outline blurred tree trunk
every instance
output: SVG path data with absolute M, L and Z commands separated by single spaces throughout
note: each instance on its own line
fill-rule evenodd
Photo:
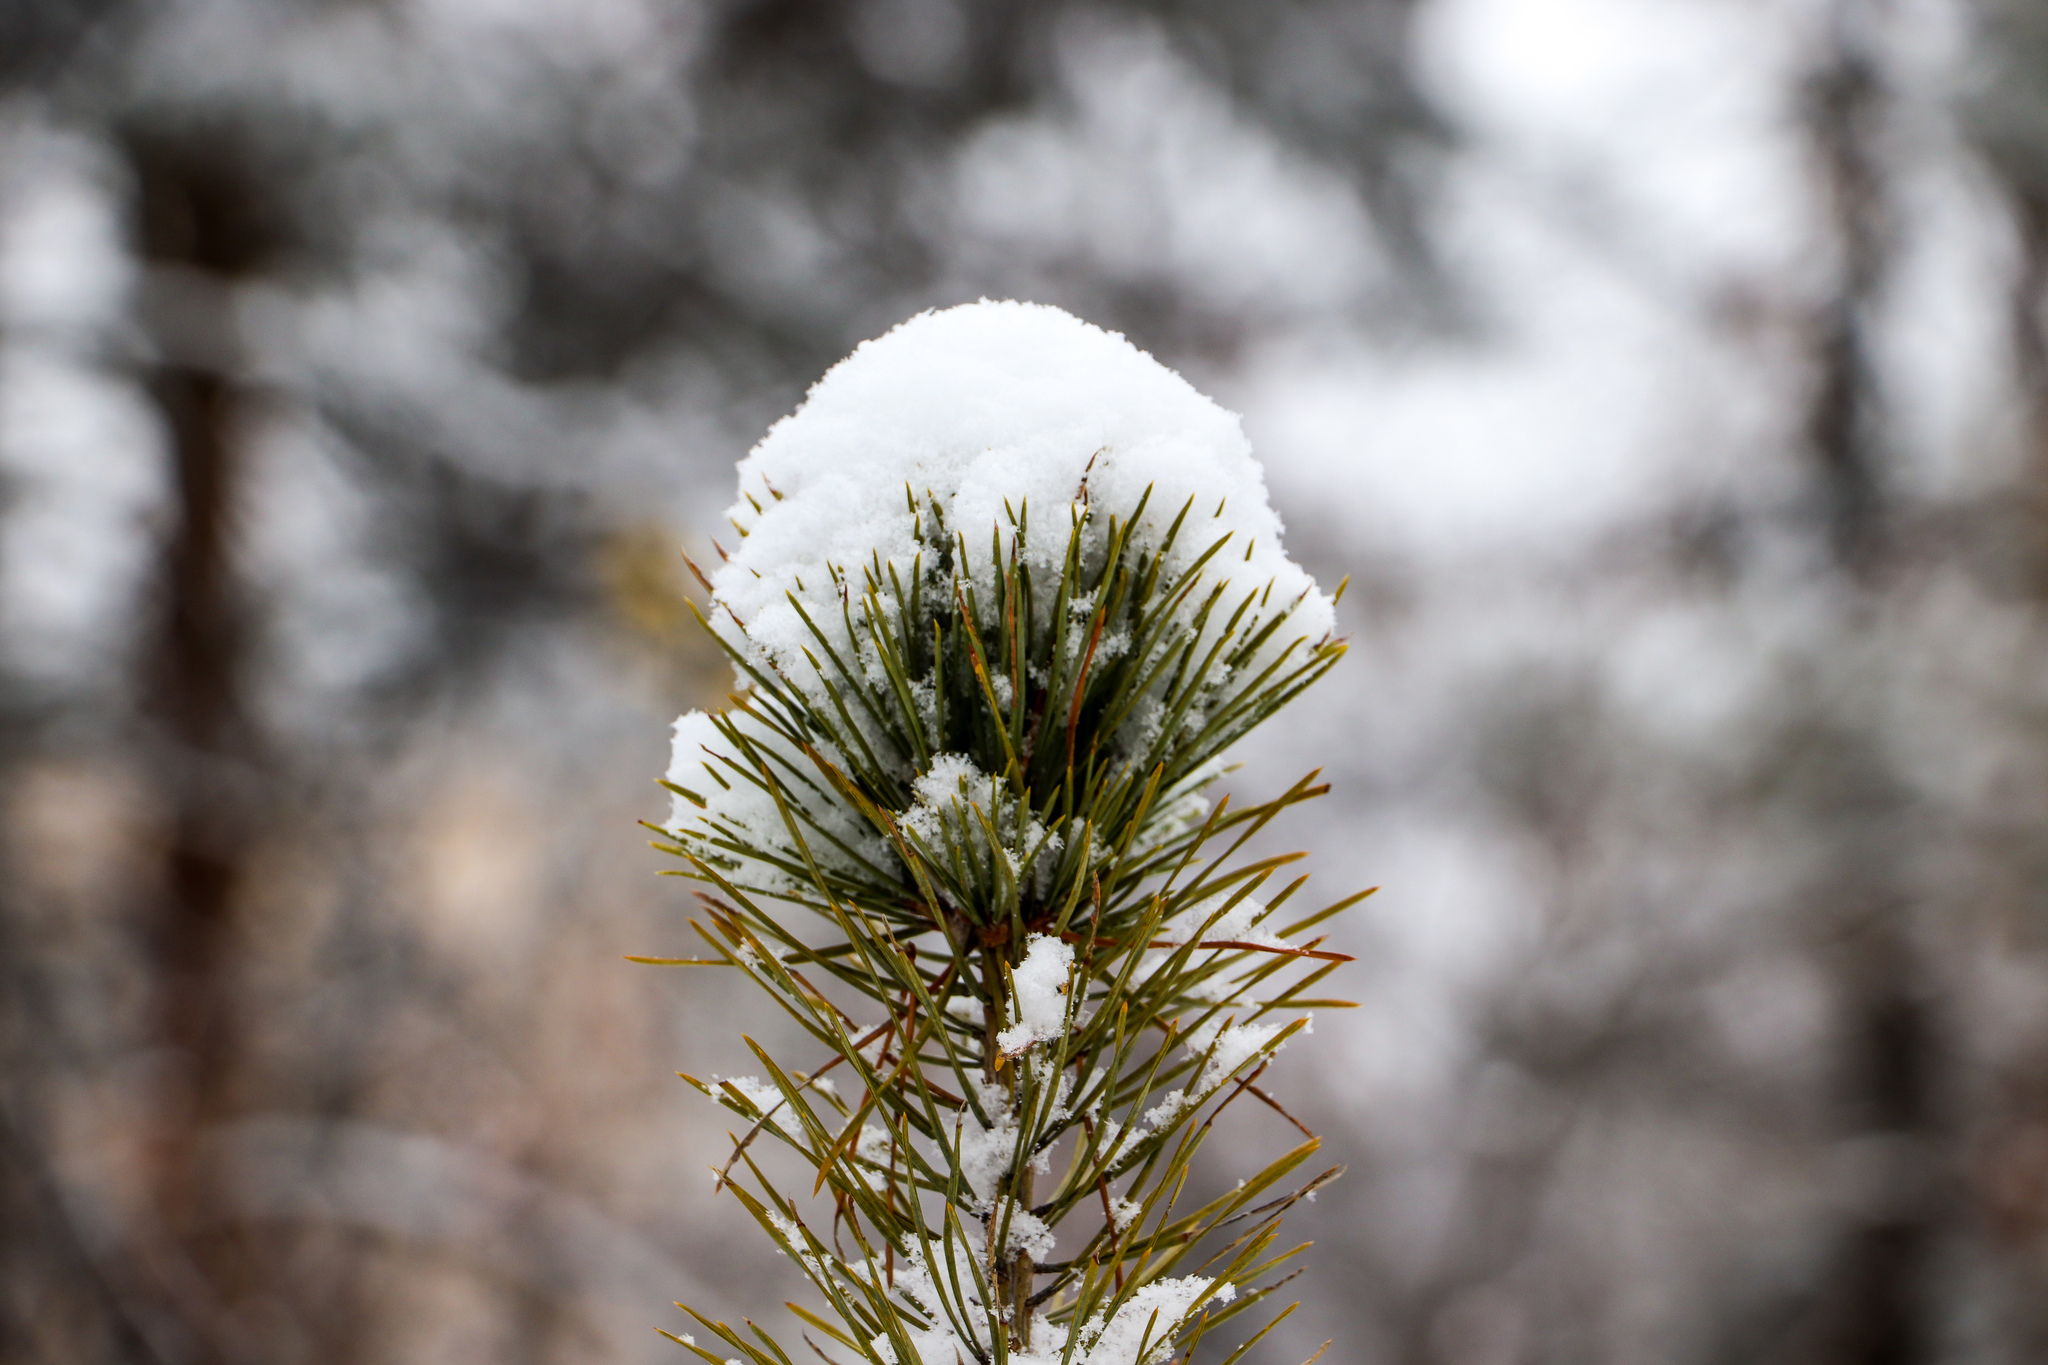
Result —
M 1878 439 L 1882 406 L 1869 350 L 1869 317 L 1884 283 L 1888 242 L 1882 173 L 1873 143 L 1882 112 L 1880 87 L 1863 29 L 1869 23 L 1863 0 L 1842 0 L 1835 6 L 1833 46 L 1809 87 L 1809 125 L 1837 259 L 1835 286 L 1814 320 L 1815 380 L 1806 423 L 1807 441 L 1819 468 L 1819 489 L 1831 551 L 1839 567 L 1866 583 L 1877 574 L 1883 528 L 1879 473 L 1884 453 Z
M 266 805 L 260 751 L 246 707 L 249 637 L 246 605 L 234 564 L 239 495 L 245 478 L 237 436 L 244 400 L 238 384 L 229 290 L 256 265 L 263 246 L 248 186 L 227 161 L 193 147 L 139 139 L 130 145 L 139 191 L 139 246 L 154 279 L 146 323 L 160 359 L 148 381 L 167 436 L 173 514 L 158 575 L 159 619 L 141 667 L 152 779 L 165 815 L 164 862 L 146 912 L 145 939 L 155 979 L 154 1021 L 168 1066 L 146 1172 L 157 1227 L 142 1249 L 151 1279 L 181 1330 L 189 1365 L 226 1365 L 251 1356 L 239 1343 L 234 1310 L 254 1289 L 258 1265 L 224 1234 L 206 1136 L 236 1112 L 246 1046 L 238 996 L 242 901 L 249 857 Z
M 210 1202 L 204 1134 L 232 1114 L 243 1039 L 236 992 L 237 902 L 252 822 L 246 789 L 251 758 L 239 703 L 243 640 L 230 563 L 231 520 L 235 482 L 233 439 L 234 393 L 226 376 L 182 367 L 165 367 L 151 385 L 171 435 L 178 522 L 164 558 L 165 618 L 152 669 L 150 705 L 161 725 L 156 775 L 170 812 L 163 871 L 147 934 L 157 978 L 157 1027 L 175 1075 L 151 1157 L 153 1198 L 163 1231 L 224 1310 L 236 1289 L 224 1277 L 222 1259 L 197 1247 Z M 231 1359 L 215 1341 L 224 1325 L 214 1321 L 197 1332 L 204 1361 Z M 201 1285 L 179 1292 L 187 1300 Z
M 1932 1266 L 1938 1204 L 1927 1187 L 1942 1139 L 1932 1084 L 1939 1044 L 1913 902 L 1899 854 L 1902 813 L 1875 734 L 1866 736 L 1853 711 L 1841 719 L 1858 754 L 1822 788 L 1819 828 L 1829 841 L 1830 886 L 1818 908 L 1824 939 L 1831 941 L 1842 1018 L 1837 1111 L 1841 1118 L 1831 1165 L 1847 1224 L 1818 1294 L 1812 1358 L 1824 1365 L 1917 1365 L 1934 1357 Z M 1891 227 L 1879 141 L 1886 105 L 1874 49 L 1878 16 L 1870 0 L 1838 0 L 1828 17 L 1830 47 L 1810 87 L 1809 126 L 1836 255 L 1834 288 L 1815 320 L 1814 383 L 1806 428 L 1828 548 L 1841 579 L 1843 644 L 1850 645 L 1873 629 L 1879 597 L 1896 568 L 1884 494 L 1883 396 L 1871 353 L 1871 327 L 1888 275 Z M 1837 658 L 1862 658 L 1865 651 L 1849 647 Z
M 2003 1283 L 1997 1286 L 2003 1328 L 2016 1360 L 2048 1359 L 2048 1041 L 2021 1046 L 1987 1099 L 1974 1176 Z M 2022 254 L 2014 291 L 2012 317 L 2016 375 L 2026 407 L 2026 461 L 2017 508 L 2018 524 L 2007 531 L 1998 549 L 2009 559 L 2007 574 L 2041 621 L 2048 616 L 2048 327 L 2044 327 L 2043 308 L 2048 301 L 2048 180 L 2034 174 L 2012 184 Z M 2039 913 L 2037 903 L 1999 906 L 1993 929 L 2003 949 L 2040 967 L 2048 930 L 2030 917 Z M 2027 886 L 2038 873 L 2038 846 L 2021 846 L 2020 885 Z

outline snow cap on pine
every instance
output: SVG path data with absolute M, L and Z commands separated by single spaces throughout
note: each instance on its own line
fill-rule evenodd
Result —
M 747 533 L 712 578 L 716 603 L 744 624 L 748 641 L 794 681 L 810 680 L 801 651 L 816 644 L 789 599 L 794 594 L 828 636 L 844 635 L 835 568 L 857 577 L 878 560 L 908 581 L 920 549 L 909 495 L 937 505 L 983 575 L 994 530 L 1007 537 L 1013 514 L 1029 515 L 1028 557 L 1049 583 L 1064 554 L 1072 507 L 1086 501 L 1104 534 L 1109 516 L 1126 517 L 1150 491 L 1137 532 L 1139 545 L 1158 545 L 1184 505 L 1190 508 L 1167 567 L 1184 567 L 1227 532 L 1231 539 L 1206 572 L 1250 591 L 1272 584 L 1271 605 L 1300 604 L 1274 646 L 1328 635 L 1334 620 L 1330 602 L 1281 548 L 1281 526 L 1239 419 L 1122 337 L 1047 305 L 984 301 L 916 316 L 857 349 L 820 379 L 795 413 L 777 423 L 739 466 L 740 497 L 729 517 Z

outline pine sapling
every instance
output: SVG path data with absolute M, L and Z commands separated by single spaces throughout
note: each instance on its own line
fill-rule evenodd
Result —
M 698 882 L 705 964 L 737 969 L 786 1012 L 814 1049 L 800 1070 L 749 1039 L 761 1075 L 688 1082 L 739 1119 L 717 1179 L 810 1280 L 822 1304 L 792 1307 L 817 1357 L 878 1365 L 1161 1365 L 1214 1338 L 1219 1360 L 1240 1361 L 1293 1305 L 1248 1334 L 1236 1329 L 1294 1274 L 1280 1219 L 1337 1171 L 1306 1175 L 1319 1143 L 1260 1082 L 1280 1047 L 1309 1028 L 1324 980 L 1346 957 L 1322 948 L 1324 926 L 1362 895 L 1305 912 L 1293 855 L 1263 855 L 1253 841 L 1286 810 L 1325 791 L 1312 774 L 1258 805 L 1208 799 L 1228 748 L 1331 669 L 1344 650 L 1331 636 L 1334 602 L 1279 550 L 1279 527 L 1236 419 L 1125 341 L 1047 307 L 985 303 L 917 317 L 837 366 L 741 465 L 736 547 L 708 577 L 705 623 L 731 656 L 740 685 L 724 712 L 678 720 L 662 847 Z M 1223 1110 L 1248 1098 L 1300 1132 L 1287 1151 L 1220 1192 L 1205 1188 L 1192 1163 Z M 704 1361 L 792 1365 L 782 1344 L 750 1321 L 741 1330 L 685 1307 L 716 1346 L 674 1336 Z M 813 1183 L 780 1188 L 760 1161 L 762 1137 L 794 1154 Z

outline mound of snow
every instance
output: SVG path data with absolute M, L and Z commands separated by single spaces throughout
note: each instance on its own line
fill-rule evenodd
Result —
M 1329 603 L 1281 549 L 1281 527 L 1239 419 L 1125 339 L 1046 305 L 984 301 L 920 315 L 862 346 L 821 378 L 796 413 L 776 424 L 738 468 L 741 497 L 728 515 L 746 535 L 712 579 L 716 598 L 786 674 L 807 674 L 800 650 L 815 643 L 788 599 L 793 593 L 828 634 L 842 635 L 840 595 L 829 565 L 855 575 L 878 560 L 907 580 L 919 549 L 909 498 L 933 500 L 976 558 L 986 556 L 992 533 L 1028 507 L 1031 558 L 1050 571 L 1064 552 L 1071 507 L 1084 499 L 1101 514 L 1127 516 L 1151 490 L 1138 532 L 1156 544 L 1185 504 L 1192 507 L 1173 557 L 1183 565 L 1227 533 L 1233 538 L 1213 570 L 1249 587 L 1272 583 L 1275 603 L 1303 598 L 1290 635 L 1321 637 L 1333 623 Z

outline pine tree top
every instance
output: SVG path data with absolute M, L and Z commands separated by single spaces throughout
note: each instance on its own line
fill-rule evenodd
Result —
M 1313 1137 L 1195 1207 L 1184 1205 L 1193 1157 L 1221 1110 L 1248 1093 L 1300 1127 L 1255 1081 L 1315 1008 L 1342 1005 L 1312 992 L 1343 959 L 1309 933 L 1359 897 L 1299 917 L 1289 903 L 1307 879 L 1266 888 L 1298 855 L 1244 857 L 1245 843 L 1291 806 L 1321 794 L 1312 774 L 1263 804 L 1210 803 L 1225 750 L 1336 664 L 1332 601 L 1288 558 L 1238 421 L 1125 341 L 1050 308 L 986 303 L 917 317 L 836 367 L 742 465 L 741 545 L 710 579 L 710 626 L 742 682 L 726 711 L 677 721 L 664 847 L 705 884 L 703 938 L 798 1022 L 824 1055 L 800 1071 L 754 1047 L 768 1077 L 692 1083 L 749 1121 L 720 1177 L 826 1299 L 837 1321 L 796 1309 L 844 1358 L 889 1365 L 1158 1365 L 1277 1291 L 1279 1218 L 1334 1171 L 1277 1198 L 1274 1187 L 1317 1149 Z M 822 1229 L 747 1151 L 764 1133 L 799 1155 L 834 1202 Z M 703 1360 L 790 1365 L 779 1345 L 696 1314 L 734 1357 L 686 1343 Z M 822 937 L 791 922 L 809 913 L 830 926 Z

